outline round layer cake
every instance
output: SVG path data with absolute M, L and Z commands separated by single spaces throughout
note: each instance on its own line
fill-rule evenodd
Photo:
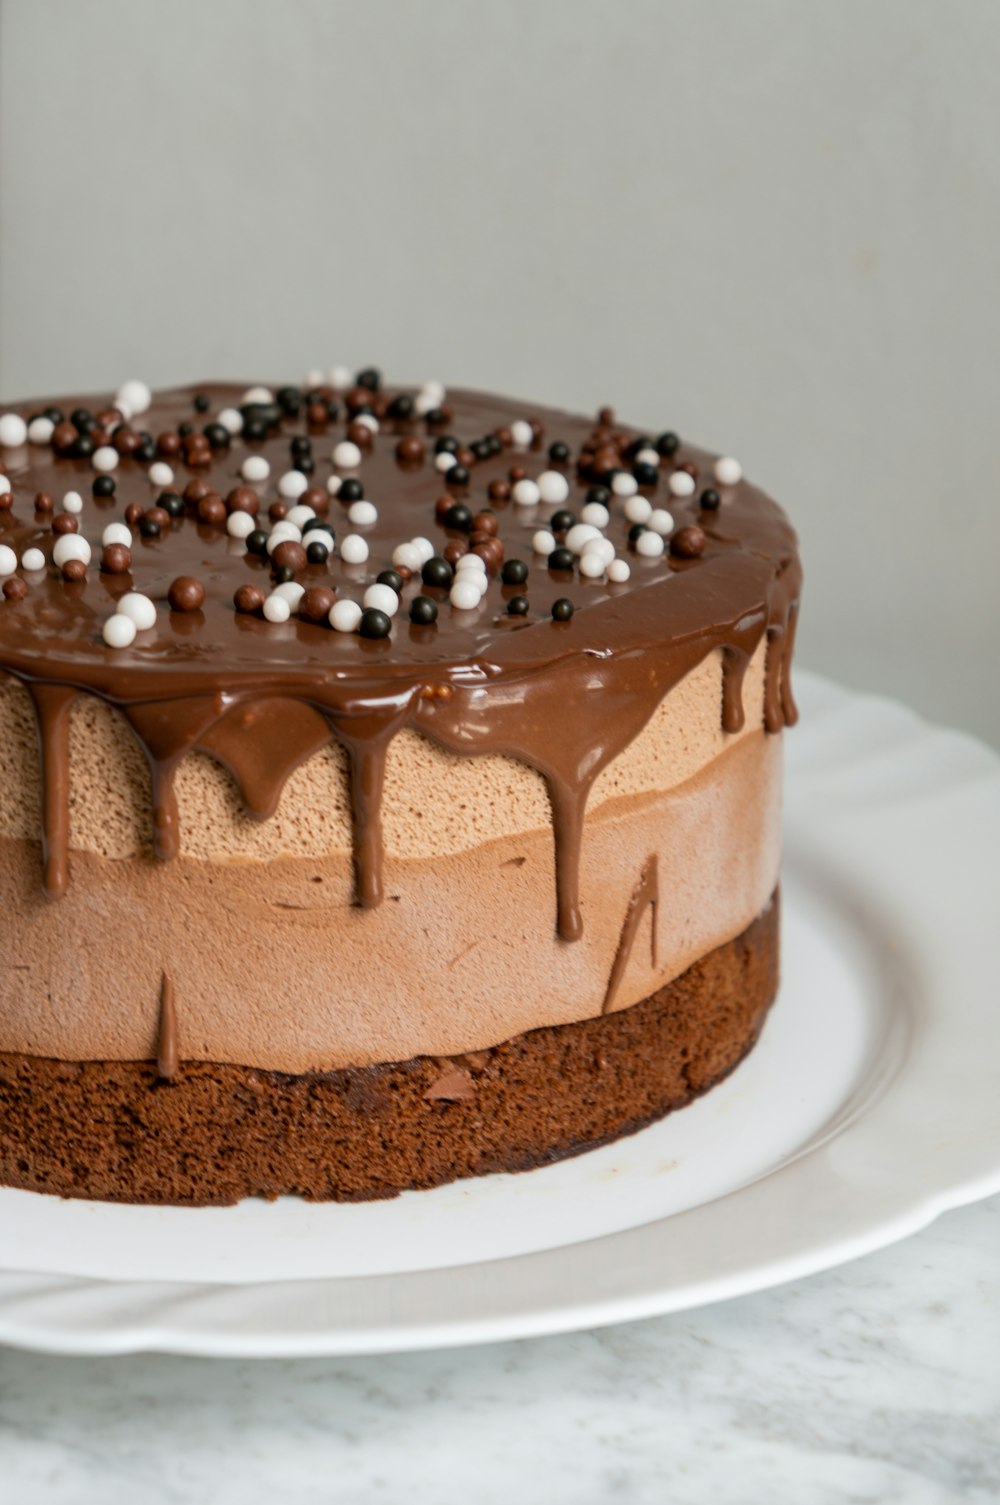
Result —
M 210 384 L 155 394 L 131 381 L 113 397 L 22 403 L 0 416 L 0 895 L 5 920 L 0 991 L 0 1183 L 66 1195 L 141 1202 L 228 1203 L 248 1195 L 365 1199 L 481 1173 L 532 1167 L 629 1133 L 700 1095 L 732 1070 L 755 1042 L 777 986 L 781 728 L 796 719 L 788 672 L 801 582 L 794 532 L 776 504 L 742 478 L 739 465 L 660 434 L 469 392 L 390 388 L 372 371 L 276 389 Z

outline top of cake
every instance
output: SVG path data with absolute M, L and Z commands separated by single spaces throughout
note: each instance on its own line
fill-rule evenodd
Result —
M 778 505 L 744 480 L 735 459 L 714 459 L 668 432 L 646 435 L 619 424 L 609 409 L 590 419 L 477 393 L 385 387 L 374 369 L 277 389 L 206 383 L 152 395 L 142 382 L 128 382 L 114 397 L 17 403 L 0 417 L 0 666 L 33 693 L 43 742 L 48 888 L 65 885 L 65 836 L 59 821 L 60 718 L 76 691 L 94 692 L 120 707 L 145 748 L 153 771 L 157 850 L 172 855 L 169 776 L 184 752 L 199 746 L 230 767 L 253 814 L 270 814 L 287 774 L 333 735 L 351 754 L 361 902 L 377 902 L 380 759 L 393 733 L 410 724 L 455 752 L 504 752 L 536 767 L 548 781 L 567 890 L 560 896 L 560 930 L 574 933 L 567 833 L 579 823 L 592 780 L 642 726 L 671 686 L 712 649 L 724 652 L 723 725 L 739 728 L 742 669 L 765 633 L 770 644 L 764 721 L 770 731 L 795 718 L 787 670 L 800 585 L 795 535 Z

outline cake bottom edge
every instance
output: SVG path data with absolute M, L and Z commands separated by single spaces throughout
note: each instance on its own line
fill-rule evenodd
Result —
M 171 1081 L 160 1080 L 155 1062 L 71 1062 L 0 1052 L 0 1185 L 89 1200 L 176 1205 L 230 1205 L 247 1197 L 293 1195 L 312 1201 L 376 1200 L 473 1176 L 533 1169 L 625 1137 L 697 1099 L 733 1071 L 755 1044 L 778 986 L 779 906 L 777 889 L 762 913 L 739 936 L 708 953 L 655 993 L 619 1011 L 574 1023 L 541 1027 L 482 1052 L 296 1075 L 228 1064 L 185 1062 Z

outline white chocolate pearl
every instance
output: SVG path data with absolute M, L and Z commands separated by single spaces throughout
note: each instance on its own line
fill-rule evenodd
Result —
M 610 514 L 608 510 L 601 502 L 591 502 L 584 505 L 580 513 L 582 523 L 601 528 L 608 526 L 610 519 Z
M 328 618 L 331 625 L 334 629 L 340 632 L 350 633 L 355 631 L 360 621 L 362 613 L 362 608 L 357 602 L 347 599 L 341 599 L 336 601 L 329 611 Z
M 302 385 L 308 392 L 323 385 L 324 383 L 323 373 L 320 369 L 314 368 L 306 372 Z
M 314 509 L 307 505 L 301 504 L 291 508 L 282 521 L 301 529 L 316 516 Z
M 599 530 L 592 526 L 584 523 L 579 523 L 571 527 L 565 537 L 565 546 L 577 554 L 582 554 L 584 548 L 588 541 L 600 537 Z
M 113 615 L 105 621 L 102 630 L 102 636 L 105 642 L 109 647 L 120 649 L 130 646 L 136 636 L 137 629 L 136 624 L 131 617 L 120 612 Z
M 116 394 L 115 406 L 121 408 L 123 404 L 128 409 L 131 416 L 137 416 L 145 412 L 150 406 L 152 399 L 151 390 L 147 384 L 141 381 L 133 379 L 126 382 L 119 388 Z
M 635 458 L 638 463 L 649 464 L 654 466 L 658 466 L 660 461 L 660 456 L 657 450 L 648 446 L 639 451 Z
M 438 406 L 444 401 L 446 390 L 444 384 L 437 380 L 431 379 L 422 383 L 420 389 L 420 396 L 431 399 L 434 406 Z
M 8 493 L 12 491 L 12 486 L 8 478 L 0 472 L 0 494 Z
M 245 458 L 241 467 L 241 475 L 247 482 L 263 482 L 270 476 L 270 465 L 266 458 L 260 455 L 250 455 Z
M 588 550 L 580 559 L 579 568 L 581 576 L 585 578 L 596 579 L 605 574 L 606 562 L 597 550 Z
M 131 532 L 127 525 L 120 522 L 112 522 L 105 527 L 102 533 L 102 545 L 106 546 L 114 544 L 121 544 L 127 547 L 131 547 L 133 541 Z
M 413 547 L 419 551 L 421 568 L 424 563 L 435 555 L 435 548 L 433 543 L 425 537 L 419 536 L 414 538 L 410 541 Z
M 636 551 L 643 556 L 652 558 L 661 556 L 664 551 L 664 542 L 661 535 L 651 530 L 647 530 L 639 535 L 635 544 Z
M 344 440 L 337 443 L 332 452 L 332 461 L 339 469 L 346 470 L 355 469 L 361 465 L 362 455 L 360 448 L 350 440 Z
M 457 463 L 455 455 L 447 451 L 436 455 L 434 463 L 436 468 L 439 473 L 445 473 L 454 467 Z
M 286 598 L 273 591 L 265 600 L 263 606 L 263 614 L 266 620 L 273 623 L 282 623 L 287 622 L 291 614 L 291 608 Z
M 394 589 L 388 585 L 376 583 L 369 586 L 364 592 L 363 601 L 365 607 L 377 609 L 390 617 L 394 616 L 399 609 L 400 598 Z
M 272 596 L 279 596 L 287 602 L 291 613 L 296 611 L 305 592 L 305 587 L 297 581 L 288 581 L 276 586 L 271 593 Z
M 273 395 L 271 391 L 267 386 L 259 385 L 250 388 L 244 392 L 242 400 L 243 404 L 270 403 L 273 399 Z
M 278 483 L 278 492 L 281 497 L 288 500 L 296 500 L 307 490 L 309 483 L 308 479 L 303 472 L 296 470 L 291 470 L 282 475 Z
M 625 518 L 631 523 L 646 523 L 652 512 L 652 505 L 646 497 L 637 494 L 628 498 L 624 507 Z
M 630 577 L 631 572 L 629 564 L 623 559 L 618 558 L 612 561 L 608 566 L 607 572 L 609 580 L 617 584 L 625 583 Z
M 638 483 L 634 476 L 624 471 L 617 471 L 611 479 L 611 489 L 614 495 L 621 497 L 628 497 L 634 495 L 638 489 Z
M 348 518 L 351 524 L 357 527 L 370 526 L 376 522 L 378 517 L 377 508 L 369 500 L 361 499 L 351 504 L 348 510 Z
M 235 408 L 229 407 L 221 410 L 218 415 L 217 421 L 231 436 L 237 436 L 242 432 L 243 426 L 242 414 Z
M 106 445 L 98 448 L 91 457 L 91 463 L 94 469 L 103 473 L 109 473 L 117 469 L 119 461 L 118 452 L 112 446 Z
M 275 524 L 268 536 L 266 547 L 268 554 L 273 553 L 280 543 L 288 541 L 295 542 L 300 542 L 302 536 L 299 528 L 285 519 Z
M 731 486 L 738 484 L 743 475 L 742 466 L 738 460 L 730 456 L 725 456 L 718 459 L 715 463 L 713 472 L 716 480 L 720 485 Z
M 154 485 L 160 487 L 170 486 L 174 479 L 174 473 L 171 467 L 164 461 L 156 461 L 150 467 L 148 473 L 149 481 Z
M 350 369 L 342 364 L 331 368 L 328 374 L 329 385 L 337 392 L 347 391 L 353 384 L 353 378 Z
M 537 477 L 537 485 L 541 500 L 548 504 L 558 504 L 563 502 L 569 497 L 569 484 L 567 478 L 561 472 L 553 470 L 545 470 Z
M 551 553 L 556 548 L 556 541 L 554 535 L 548 530 L 539 530 L 532 537 L 532 547 L 534 552 L 544 555 Z
M 53 548 L 52 558 L 55 565 L 61 569 L 64 564 L 74 559 L 81 560 L 85 565 L 90 563 L 91 557 L 91 549 L 88 541 L 78 534 L 63 534 L 57 538 Z
M 336 496 L 339 492 L 343 483 L 341 477 L 336 475 L 331 475 L 328 479 L 326 485 L 329 495 Z
M 398 568 L 401 567 L 409 570 L 415 574 L 419 572 L 422 566 L 422 558 L 419 550 L 410 543 L 402 543 L 393 550 L 392 556 L 392 564 Z
M 27 437 L 30 443 L 37 445 L 44 445 L 50 443 L 54 430 L 54 424 L 52 420 L 42 415 L 35 418 L 28 424 Z
M 119 613 L 131 619 L 138 630 L 147 630 L 155 625 L 156 619 L 156 606 L 148 596 L 138 592 L 129 592 L 122 596 L 117 603 Z
M 648 519 L 648 526 L 655 532 L 663 536 L 669 535 L 674 529 L 674 520 L 670 512 L 665 509 L 658 508 L 652 510 Z
M 537 504 L 541 498 L 539 487 L 536 482 L 528 478 L 524 478 L 515 483 L 512 492 L 512 499 L 517 505 L 532 506 Z
M 42 570 L 45 566 L 45 555 L 39 548 L 29 548 L 23 553 L 21 561 L 23 568 L 28 572 Z
M 15 551 L 7 545 L 0 545 L 0 576 L 7 576 L 13 574 L 17 567 L 17 557 Z
M 360 564 L 365 562 L 369 555 L 369 546 L 367 542 L 360 534 L 348 534 L 343 538 L 340 548 L 341 557 L 347 564 Z
M 482 557 L 471 552 L 460 557 L 456 564 L 455 571 L 456 576 L 469 574 L 486 577 L 486 566 Z
M 64 494 L 62 505 L 64 511 L 73 514 L 78 514 L 82 512 L 83 508 L 83 499 L 79 492 L 74 491 L 70 491 Z
M 473 580 L 468 578 L 464 573 L 456 578 L 450 589 L 449 598 L 452 605 L 459 610 L 473 610 L 480 604 L 482 593 L 477 583 Z
M 368 428 L 374 434 L 379 432 L 379 423 L 377 418 L 372 414 L 359 414 L 354 421 L 359 424 Z
M 590 539 L 585 545 L 581 557 L 585 558 L 589 555 L 597 555 L 605 564 L 609 564 L 615 557 L 615 547 L 611 540 L 602 536 L 597 538 Z
M 421 390 L 415 400 L 414 407 L 418 416 L 423 416 L 440 406 L 441 399 L 432 391 Z
M 228 516 L 226 524 L 228 536 L 238 539 L 245 539 L 256 527 L 256 520 L 249 513 L 242 511 L 235 511 Z
M 527 448 L 533 441 L 534 434 L 531 424 L 524 419 L 514 420 L 510 427 L 513 443 L 520 448 Z
M 7 413 L 0 416 L 0 445 L 12 447 L 22 446 L 27 440 L 27 425 L 24 419 L 15 413 Z
M 669 490 L 672 495 L 679 497 L 686 497 L 692 495 L 695 489 L 695 483 L 693 478 L 688 472 L 677 470 L 671 473 L 668 484 Z

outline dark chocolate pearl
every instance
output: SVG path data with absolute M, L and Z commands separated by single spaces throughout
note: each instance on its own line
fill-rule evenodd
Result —
M 600 485 L 593 485 L 588 488 L 585 499 L 586 503 L 597 503 L 606 507 L 610 505 L 612 495 L 608 488 Z
M 336 600 L 334 591 L 327 586 L 314 586 L 306 589 L 299 602 L 298 613 L 303 620 L 317 625 L 328 620 L 330 610 Z
M 630 543 L 634 545 L 639 536 L 648 529 L 647 525 L 643 523 L 635 523 L 630 528 L 628 534 L 628 539 Z
M 555 441 L 549 447 L 548 454 L 549 460 L 556 464 L 564 464 L 570 459 L 570 451 L 568 445 L 561 441 Z
M 158 505 L 164 509 L 172 519 L 177 520 L 185 514 L 185 504 L 183 498 L 175 492 L 166 491 L 161 493 L 158 499 Z
M 269 427 L 266 421 L 258 417 L 245 418 L 242 432 L 242 436 L 245 441 L 250 443 L 263 441 L 267 438 Z
M 321 529 L 325 532 L 333 534 L 333 530 L 325 518 L 315 517 L 306 520 L 302 528 L 303 539 L 310 531 Z
M 425 422 L 428 427 L 437 427 L 442 425 L 448 421 L 444 408 L 438 408 L 432 409 L 425 414 Z
M 194 395 L 193 403 L 196 411 L 202 414 L 208 411 L 210 406 L 210 400 L 206 393 L 198 393 Z
M 114 495 L 116 488 L 116 480 L 112 475 L 101 474 L 96 477 L 92 484 L 92 494 L 97 498 L 106 498 Z
M 81 433 L 72 445 L 69 454 L 75 458 L 89 458 L 94 454 L 95 444 L 88 433 Z
M 244 539 L 248 553 L 258 556 L 266 556 L 267 549 L 268 533 L 261 529 L 255 529 Z
M 295 576 L 295 570 L 289 565 L 276 566 L 273 570 L 273 578 L 276 584 L 281 584 L 288 583 L 294 580 Z
M 414 402 L 412 396 L 405 394 L 399 394 L 391 401 L 387 410 L 387 416 L 394 420 L 407 420 L 412 417 L 414 410 Z
M 528 575 L 528 566 L 524 561 L 517 559 L 511 559 L 504 563 L 501 573 L 502 583 L 508 585 L 518 585 L 524 583 Z
M 389 616 L 376 608 L 367 607 L 363 610 L 359 624 L 359 632 L 362 637 L 373 639 L 379 639 L 387 637 L 391 630 L 391 620 Z
M 550 528 L 554 533 L 565 532 L 574 526 L 577 520 L 575 514 L 567 509 L 560 509 L 550 518 Z
M 300 411 L 302 398 L 299 389 L 293 386 L 288 385 L 280 387 L 274 395 L 277 403 L 286 417 L 297 417 Z
M 381 384 L 381 372 L 376 367 L 367 367 L 358 372 L 355 378 L 355 386 L 364 388 L 372 392 L 377 392 Z
M 379 573 L 376 579 L 376 583 L 386 585 L 393 589 L 399 595 L 402 591 L 404 583 L 401 575 L 394 569 L 385 569 Z
M 244 435 L 246 431 L 247 422 L 264 424 L 265 430 L 280 424 L 281 412 L 276 402 L 255 402 L 241 405 L 240 412 L 244 419 Z
M 297 435 L 291 440 L 290 447 L 290 452 L 293 458 L 300 458 L 312 454 L 312 444 L 310 438 L 305 435 Z
M 436 621 L 438 614 L 437 604 L 429 596 L 419 595 L 414 598 L 410 606 L 410 620 L 417 625 L 431 625 Z
M 151 517 L 146 513 L 138 520 L 138 525 L 141 536 L 148 538 L 159 537 L 162 531 L 159 521 Z
M 566 598 L 559 598 L 552 605 L 551 612 L 553 619 L 559 621 L 566 621 L 570 619 L 573 614 L 574 610 L 573 604 Z
M 425 448 L 423 442 L 415 435 L 406 435 L 397 442 L 395 449 L 396 458 L 399 463 L 405 465 L 416 465 L 423 461 L 425 454 Z
M 527 615 L 529 608 L 529 603 L 526 597 L 519 595 L 512 598 L 507 605 L 507 610 L 508 614 L 516 616 Z
M 632 473 L 639 487 L 652 487 L 657 484 L 659 477 L 659 471 L 657 466 L 651 463 L 638 461 L 633 466 Z
M 450 453 L 454 454 L 460 446 L 457 438 L 452 435 L 441 435 L 436 440 L 434 446 L 434 454 Z
M 308 563 L 314 565 L 321 565 L 327 563 L 329 556 L 329 550 L 325 544 L 317 540 L 314 542 L 306 545 L 306 558 Z
M 256 584 L 247 583 L 239 586 L 234 594 L 234 604 L 238 612 L 250 614 L 261 612 L 265 598 L 265 591 Z
M 445 473 L 443 478 L 446 486 L 459 488 L 467 486 L 470 480 L 470 474 L 465 465 L 455 464 Z
M 191 612 L 199 610 L 205 599 L 205 588 L 200 580 L 191 576 L 182 576 L 176 578 L 171 584 L 168 591 L 168 602 L 172 610 L 179 612 Z
M 473 516 L 469 507 L 462 503 L 455 503 L 446 510 L 442 519 L 445 527 L 456 530 L 467 531 L 471 528 Z
M 189 421 L 185 421 L 178 425 L 177 432 L 181 439 L 186 439 L 190 437 L 194 434 L 194 425 Z
M 453 577 L 452 566 L 443 558 L 439 556 L 433 556 L 422 565 L 421 577 L 424 584 L 430 587 L 446 587 L 451 584 Z
M 98 426 L 97 421 L 93 414 L 87 409 L 81 407 L 74 410 L 70 416 L 70 421 L 79 433 L 86 433 Z
M 156 455 L 155 445 L 151 439 L 145 439 L 139 445 L 134 452 L 134 458 L 141 463 L 150 463 L 155 459 Z
M 713 488 L 706 488 L 701 494 L 699 500 L 700 507 L 705 510 L 717 510 L 721 504 L 721 497 L 719 492 Z
M 204 428 L 204 436 L 213 450 L 225 450 L 230 446 L 231 436 L 228 430 L 224 425 L 217 423 L 211 423 Z
M 126 573 L 131 569 L 132 559 L 130 549 L 125 545 L 119 543 L 107 544 L 103 549 L 100 564 L 101 571 L 108 574 L 117 575 Z
M 666 431 L 661 433 L 655 442 L 655 447 L 659 454 L 669 457 L 676 453 L 680 445 L 679 435 L 672 431 Z
M 567 548 L 561 547 L 555 549 L 549 554 L 547 562 L 549 570 L 562 571 L 573 570 L 575 558 L 573 551 Z
M 287 566 L 295 570 L 303 568 L 307 562 L 307 554 L 301 543 L 288 539 L 276 545 L 271 554 L 271 558 L 275 566 L 279 568 Z
M 490 458 L 492 452 L 490 447 L 486 440 L 482 439 L 474 442 L 470 447 L 473 458 L 477 461 L 482 461 Z
M 65 416 L 63 411 L 57 407 L 50 407 L 45 409 L 42 416 L 47 417 L 55 426 L 65 422 Z
M 703 552 L 705 547 L 706 539 L 704 532 L 696 525 L 686 525 L 672 535 L 670 541 L 670 552 L 677 557 L 687 559 L 698 558 Z
M 349 505 L 356 501 L 364 498 L 364 485 L 359 479 L 350 477 L 343 480 L 337 495 L 338 500 L 345 505 Z

